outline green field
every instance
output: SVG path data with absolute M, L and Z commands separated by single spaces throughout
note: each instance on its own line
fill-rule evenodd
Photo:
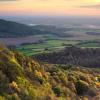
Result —
M 89 41 L 83 42 L 85 41 L 72 40 L 68 40 L 56 39 L 58 40 L 52 39 L 47 39 L 45 40 L 41 43 L 29 44 L 25 44 L 18 47 L 17 46 L 17 50 L 21 51 L 22 53 L 29 56 L 43 53 L 48 53 L 61 50 L 65 48 L 65 47 L 72 46 L 76 46 L 86 48 L 99 48 L 100 47 L 100 43 L 96 41 Z
M 90 48 L 100 48 L 100 43 L 98 42 L 93 41 L 91 42 L 92 41 L 84 43 L 78 45 L 79 47 Z
M 22 52 L 26 55 L 32 55 L 42 53 L 46 53 L 51 52 L 58 51 L 62 49 L 66 46 L 73 45 L 75 45 L 79 43 L 79 41 L 75 41 L 65 40 L 49 40 L 51 39 L 44 41 L 43 43 L 31 44 L 22 45 L 17 48 L 18 50 Z

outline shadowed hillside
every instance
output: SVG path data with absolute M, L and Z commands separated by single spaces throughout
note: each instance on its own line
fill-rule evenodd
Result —
M 8 21 L 0 19 L 0 38 L 12 38 L 21 37 L 25 36 L 23 37 L 33 35 L 46 34 L 50 34 L 60 37 L 67 36 L 68 37 L 72 35 L 66 34 L 64 32 L 71 29 L 62 28 L 58 28 L 54 26 L 48 26 L 50 25 L 46 26 L 44 25 L 30 26 L 23 24 L 18 23 L 16 22 Z
M 21 54 L 18 52 L 14 51 L 10 51 L 6 48 L 2 46 L 0 46 L 0 100 L 80 100 L 82 97 L 82 100 L 100 100 L 100 73 L 99 69 L 92 69 L 81 67 L 75 67 L 66 65 L 62 65 L 56 64 L 57 65 L 51 64 L 40 64 L 32 59 L 33 58 L 26 57 Z
M 0 19 L 0 37 L 20 37 L 18 36 L 22 37 L 21 36 L 33 35 L 39 32 L 39 31 L 34 29 L 29 26 L 22 24 L 21 24 L 14 22 L 4 20 Z
M 79 65 L 87 67 L 99 67 L 100 69 L 100 49 L 98 48 L 96 49 L 95 47 L 94 49 L 90 48 L 78 48 L 73 46 L 71 47 L 67 47 L 63 50 L 58 52 L 48 53 L 50 54 L 44 54 L 36 55 L 36 56 L 35 58 L 41 61 L 52 63 L 57 64 L 66 64 Z

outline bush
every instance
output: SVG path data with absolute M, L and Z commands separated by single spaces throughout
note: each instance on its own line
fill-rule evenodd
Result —
M 89 95 L 92 97 L 97 95 L 97 89 L 94 87 L 90 87 L 87 93 Z
M 35 69 L 34 75 L 35 73 L 35 78 L 42 84 L 44 80 L 44 79 L 41 72 L 40 72 L 36 70 Z
M 61 97 L 62 92 L 61 88 L 58 86 L 57 86 L 53 88 L 54 93 L 59 97 L 60 95 Z
M 2 91 L 5 91 L 7 86 L 8 80 L 4 73 L 1 71 L 0 72 L 0 94 L 4 92 Z
M 15 63 L 16 62 L 9 61 L 6 66 L 8 67 L 6 67 L 7 69 L 6 68 L 5 73 L 8 77 L 9 76 L 10 81 L 11 81 L 15 80 L 18 76 L 22 76 L 23 73 L 22 70 L 21 66 Z
M 61 82 L 61 83 L 65 83 L 66 84 L 68 80 L 67 77 L 67 76 L 64 72 L 60 71 L 58 73 L 59 78 Z
M 87 82 L 80 80 L 76 82 L 76 90 L 78 95 L 82 95 L 83 94 L 86 92 L 87 92 L 88 88 L 89 88 L 89 84 Z
M 0 100 L 6 100 L 4 97 L 0 96 Z
M 100 76 L 98 76 L 98 80 L 100 83 Z
M 17 94 L 16 93 L 12 95 L 12 100 L 21 100 Z

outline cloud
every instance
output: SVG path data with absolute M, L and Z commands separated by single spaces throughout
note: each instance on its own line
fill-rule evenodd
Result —
M 79 7 L 86 8 L 93 8 L 100 9 L 100 4 L 95 4 L 97 5 L 93 5 L 81 6 Z

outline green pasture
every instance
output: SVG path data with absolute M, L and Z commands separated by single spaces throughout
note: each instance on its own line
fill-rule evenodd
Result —
M 66 46 L 73 45 L 77 45 L 75 44 L 79 43 L 79 41 L 75 41 L 65 40 L 47 40 L 42 43 L 32 44 L 22 45 L 17 48 L 18 50 L 22 52 L 26 55 L 33 55 L 41 53 L 46 53 L 60 50 L 64 48 Z
M 76 46 L 86 48 L 99 48 L 100 47 L 100 43 L 95 41 L 90 41 L 86 42 L 74 40 L 69 40 L 55 39 L 48 39 L 44 40 L 42 43 L 28 44 L 22 45 L 17 48 L 17 50 L 21 51 L 22 53 L 29 56 L 38 54 L 47 53 L 48 53 L 61 50 L 66 47 L 69 46 Z

